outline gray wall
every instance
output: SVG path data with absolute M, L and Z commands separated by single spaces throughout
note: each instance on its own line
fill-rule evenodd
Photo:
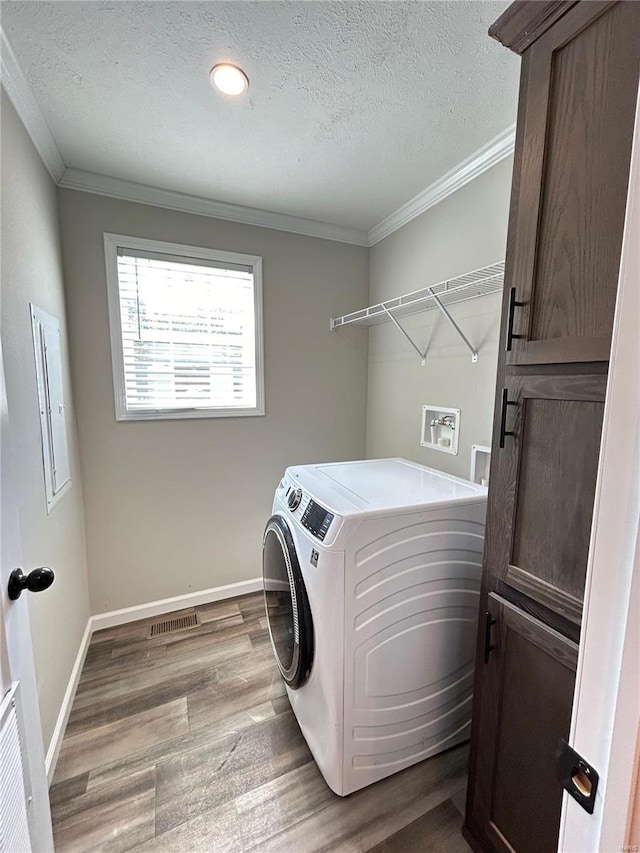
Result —
M 92 612 L 97 613 L 256 577 L 261 574 L 261 535 L 269 514 L 275 487 L 287 464 L 362 458 L 364 454 L 367 370 L 367 331 L 329 332 L 329 318 L 365 305 L 368 297 L 368 249 L 59 189 L 73 373 L 84 480 Z M 115 422 L 109 339 L 103 231 L 259 255 L 263 256 L 266 417 L 127 422 Z
M 471 444 L 490 444 L 499 329 L 500 295 L 493 295 L 452 306 L 450 311 L 480 355 L 475 365 L 460 339 L 437 311 L 426 312 L 402 321 L 422 350 L 429 348 L 426 367 L 403 337 L 389 322 L 370 329 L 366 453 L 369 458 L 401 456 L 459 476 L 469 477 Z M 511 158 L 500 163 L 370 249 L 370 303 L 376 303 L 504 259 L 512 165 Z M 419 447 L 422 404 L 431 404 L 462 409 L 458 456 Z
M 1 329 L 10 423 L 10 443 L 14 456 L 25 568 L 50 564 L 57 576 L 52 588 L 41 594 L 28 596 L 45 751 L 50 740 L 89 614 L 82 490 L 78 457 L 74 409 L 69 377 L 64 297 L 56 189 L 7 96 L 2 91 L 2 300 Z M 72 486 L 47 516 L 44 486 L 38 402 L 29 308 L 29 301 L 60 319 L 62 327 L 62 348 L 67 437 L 69 442 Z

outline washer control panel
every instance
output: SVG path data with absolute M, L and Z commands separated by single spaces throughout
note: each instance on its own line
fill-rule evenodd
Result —
M 312 533 L 317 538 L 323 541 L 334 517 L 334 515 L 314 501 L 310 499 L 307 504 L 301 519 L 302 525 Z
M 287 504 L 290 510 L 293 512 L 297 509 L 301 502 L 302 498 L 302 490 L 299 488 L 292 488 L 287 491 Z
M 277 489 L 282 492 L 282 497 L 290 512 L 298 518 L 303 526 L 318 539 L 323 542 L 334 518 L 334 514 L 309 497 L 300 487 L 289 481 L 283 479 Z

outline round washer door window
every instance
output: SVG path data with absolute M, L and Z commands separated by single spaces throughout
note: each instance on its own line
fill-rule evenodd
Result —
M 293 689 L 300 687 L 307 679 L 313 662 L 313 626 L 309 604 L 292 536 L 286 521 L 278 516 L 273 516 L 267 524 L 263 539 L 263 575 L 266 612 L 271 641 L 277 664 L 286 683 Z

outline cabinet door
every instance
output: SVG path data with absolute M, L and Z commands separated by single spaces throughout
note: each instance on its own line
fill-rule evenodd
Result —
M 536 853 L 555 853 L 557 848 L 563 788 L 557 778 L 557 751 L 561 737 L 568 739 L 573 698 L 578 645 L 491 592 L 487 600 L 487 612 L 494 623 L 490 627 L 490 651 L 487 662 L 483 663 L 483 649 L 479 650 L 475 689 L 481 693 L 474 707 L 470 785 L 464 833 L 476 849 Z
M 496 415 L 496 435 L 494 439 L 494 464 L 491 476 L 484 567 L 492 576 L 575 624 L 580 623 L 600 445 L 606 383 L 606 375 L 506 376 L 501 407 Z
M 521 90 L 523 100 L 517 143 L 521 153 L 520 189 L 509 236 L 513 259 L 507 270 L 507 285 L 511 296 L 506 345 L 507 365 L 608 361 L 617 287 L 640 62 L 640 2 L 586 2 L 574 6 L 524 53 Z

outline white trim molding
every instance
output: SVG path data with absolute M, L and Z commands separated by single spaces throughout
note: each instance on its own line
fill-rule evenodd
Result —
M 260 591 L 264 588 L 262 578 L 255 578 L 249 580 L 233 583 L 195 592 L 108 612 L 97 614 L 91 617 L 92 632 L 183 609 L 197 606 Z
M 443 200 L 513 153 L 515 142 L 515 123 L 495 137 L 377 225 L 368 231 L 368 245 L 372 246 Z
M 249 580 L 233 583 L 118 610 L 95 615 L 89 617 L 63 699 L 54 730 L 46 755 L 45 765 L 48 782 L 51 786 L 63 739 L 92 635 L 96 631 L 172 612 L 178 610 L 232 598 L 263 590 L 262 577 Z
M 45 766 L 48 784 L 51 785 L 67 724 L 71 711 L 77 688 L 93 631 L 91 616 L 87 623 L 71 673 L 51 739 L 45 758 Z
M 72 168 L 67 168 L 58 183 L 60 187 L 173 210 L 302 235 L 363 246 L 368 246 L 368 239 L 365 231 L 259 209 L 232 204 L 107 176 Z
M 35 96 L 3 31 L 0 26 L 2 83 L 37 150 L 55 182 L 60 187 L 212 218 L 366 247 L 371 247 L 456 191 L 514 152 L 515 125 L 510 126 L 417 195 L 368 231 L 220 201 L 73 168 L 67 168 Z
M 42 160 L 54 181 L 57 184 L 65 171 L 65 164 L 49 127 L 33 92 L 6 37 L 4 30 L 0 26 L 0 63 L 2 84 L 15 108 Z
M 215 218 L 367 247 L 372 246 L 443 200 L 513 153 L 515 142 L 515 125 L 511 125 L 412 199 L 367 232 L 356 229 L 213 200 L 67 167 L 58 183 L 60 187 Z

